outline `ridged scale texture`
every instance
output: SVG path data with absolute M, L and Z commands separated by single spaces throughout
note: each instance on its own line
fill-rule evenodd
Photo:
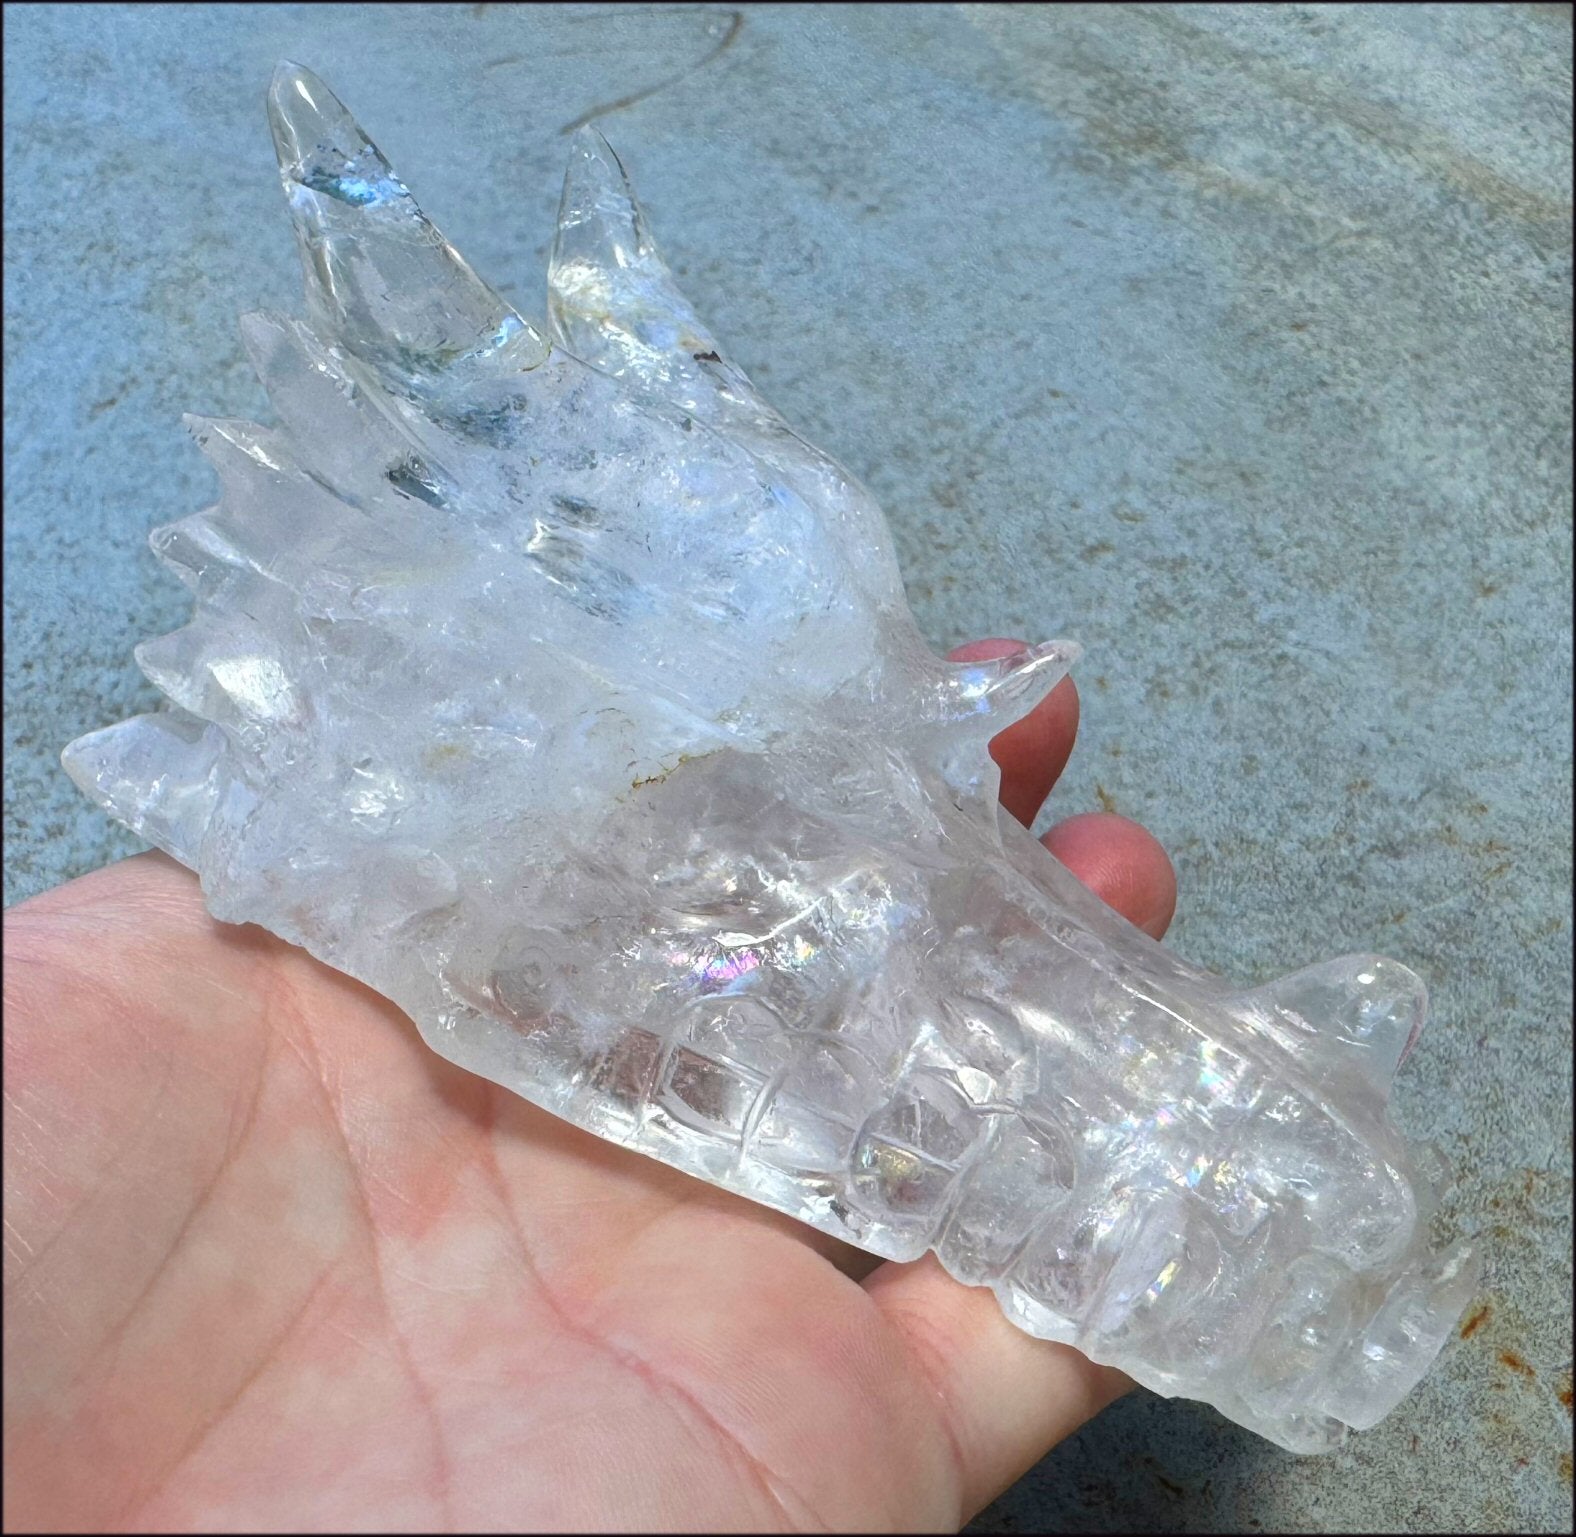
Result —
M 190 419 L 224 487 L 218 506 L 154 532 L 154 552 L 197 596 L 193 622 L 136 653 L 170 704 L 72 743 L 64 762 L 89 796 L 197 873 L 217 918 L 261 924 L 397 1001 L 439 1053 L 580 1125 L 893 1260 L 933 1251 L 960 1282 L 990 1286 L 1015 1324 L 1121 1368 L 1159 1393 L 1195 1396 L 1294 1451 L 1324 1450 L 1385 1415 L 1427 1370 L 1476 1286 L 1467 1250 L 1429 1247 L 1443 1168 L 1405 1145 L 1385 1114 L 1390 1080 L 1425 1016 L 1421 982 L 1394 961 L 1348 956 L 1246 992 L 1186 964 L 1099 903 L 1019 826 L 997 816 L 988 741 L 1060 681 L 1077 648 L 1057 641 L 996 663 L 956 666 L 934 656 L 911 619 L 881 512 L 847 472 L 796 436 L 725 356 L 672 284 L 612 151 L 589 127 L 575 137 L 550 275 L 548 337 L 513 311 L 447 245 L 339 102 L 305 69 L 280 67 L 269 111 L 307 279 L 308 321 L 247 316 L 243 336 L 281 425 Z

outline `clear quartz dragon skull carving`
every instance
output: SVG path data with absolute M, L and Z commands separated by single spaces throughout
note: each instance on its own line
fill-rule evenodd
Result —
M 1288 1449 L 1322 1451 L 1387 1414 L 1427 1371 L 1477 1285 L 1472 1254 L 1429 1239 L 1445 1175 L 1436 1154 L 1407 1146 L 1386 1113 L 1391 1078 L 1425 1015 L 1421 982 L 1397 962 L 1365 955 L 1324 963 L 1248 990 L 1186 964 L 1098 902 L 1019 825 L 997 814 L 989 739 L 1045 697 L 1077 655 L 1060 641 L 990 664 L 953 665 L 932 653 L 911 617 L 883 517 L 868 492 L 768 406 L 675 289 L 612 150 L 589 126 L 574 137 L 550 271 L 546 336 L 472 273 L 335 97 L 309 71 L 286 64 L 271 84 L 269 114 L 306 277 L 307 319 L 248 315 L 243 337 L 279 423 L 187 418 L 223 485 L 219 505 L 154 531 L 154 553 L 196 596 L 194 619 L 135 653 L 166 705 L 73 742 L 63 760 L 79 787 L 138 834 L 197 872 L 215 917 L 260 924 L 395 1000 L 435 1051 L 585 1128 L 892 1260 L 934 1253 L 959 1283 L 990 1287 L 1014 1324 L 1118 1367 L 1160 1394 L 1197 1397 Z

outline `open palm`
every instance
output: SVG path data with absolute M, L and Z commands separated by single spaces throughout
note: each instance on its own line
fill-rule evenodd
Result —
M 959 1524 L 1125 1386 L 1125 1379 L 1009 1326 L 989 1292 L 955 1284 L 933 1262 L 883 1265 L 772 1212 L 597 1139 L 437 1057 L 391 1003 L 260 930 L 213 923 L 193 877 L 162 855 L 141 855 L 27 902 L 6 914 L 5 1497 L 9 1530 L 618 1530 L 943 1529 Z M 1046 842 L 1088 885 L 1158 936 L 1175 901 L 1170 864 L 1149 835 L 1115 816 L 1064 822 Z M 994 744 L 1008 812 L 1030 821 L 1071 751 L 1078 706 L 1070 681 Z M 981 641 L 958 656 L 1002 655 L 1015 644 Z

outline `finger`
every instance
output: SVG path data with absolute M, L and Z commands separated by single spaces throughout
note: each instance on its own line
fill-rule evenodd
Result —
M 1025 826 L 1030 826 L 1067 762 L 1073 747 L 1079 722 L 1079 698 L 1072 678 L 1064 678 L 1028 715 L 991 739 L 990 752 L 1001 771 L 1000 801 L 1004 808 Z M 977 662 L 1013 655 L 1026 649 L 1024 641 L 994 638 L 971 642 L 948 653 L 951 661 Z
M 862 1284 L 900 1340 L 934 1396 L 956 1456 L 961 1522 L 969 1519 L 1038 1462 L 1051 1448 L 1132 1387 L 1131 1380 L 1115 1369 L 1096 1365 L 1071 1347 L 1032 1337 L 1010 1322 L 989 1288 L 962 1285 L 944 1272 L 933 1253 L 912 1264 L 885 1263 Z
M 1178 885 L 1172 863 L 1157 839 L 1138 824 L 1113 813 L 1088 813 L 1071 817 L 1051 828 L 1040 841 L 1095 895 L 1157 940 L 1164 935 L 1175 913 Z

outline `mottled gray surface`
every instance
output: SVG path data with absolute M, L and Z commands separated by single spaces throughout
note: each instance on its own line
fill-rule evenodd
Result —
M 338 88 L 472 264 L 535 314 L 569 123 L 598 108 L 700 310 L 781 408 L 873 485 L 889 512 L 918 616 L 939 646 L 984 634 L 1076 634 L 1086 645 L 1082 741 L 1051 814 L 1108 805 L 1147 822 L 1175 853 L 1183 894 L 1173 941 L 1188 956 L 1250 982 L 1341 951 L 1377 949 L 1415 965 L 1434 987 L 1436 1016 L 1396 1090 L 1403 1128 L 1439 1140 L 1462 1174 L 1456 1216 L 1481 1232 L 1491 1268 L 1474 1327 L 1392 1419 L 1328 1460 L 1296 1460 L 1195 1405 L 1132 1397 L 1063 1446 L 981 1518 L 980 1529 L 1102 1531 L 1570 1531 L 1571 785 L 1570 8 L 1565 6 L 793 7 L 628 9 L 308 6 L 5 9 L 5 898 L 11 902 L 134 848 L 75 795 L 55 757 L 69 738 L 153 703 L 130 647 L 183 621 L 186 597 L 144 550 L 146 530 L 211 500 L 211 475 L 179 427 L 180 411 L 262 411 L 234 329 L 238 309 L 297 306 L 297 274 L 260 102 L 276 59 L 298 57 Z

